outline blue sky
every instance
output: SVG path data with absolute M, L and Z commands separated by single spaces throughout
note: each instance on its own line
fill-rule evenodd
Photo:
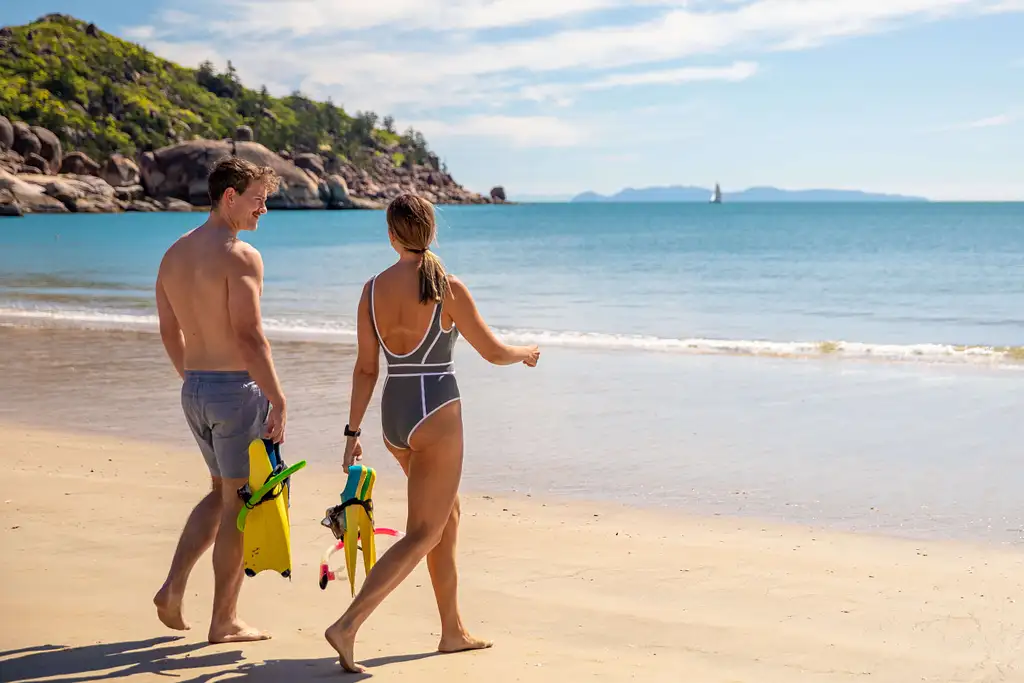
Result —
M 1024 199 L 1024 0 L 374 0 L 152 0 L 43 0 L 0 7 L 2 25 L 23 23 L 51 11 L 73 14 L 185 65 L 231 59 L 246 84 L 284 94 L 296 88 L 315 98 L 331 97 L 351 112 L 368 108 L 422 130 L 458 181 L 479 192 L 503 184 L 512 198 L 674 184 L 710 186 L 718 180 L 726 192 L 754 185 L 848 188 L 921 194 L 936 199 Z

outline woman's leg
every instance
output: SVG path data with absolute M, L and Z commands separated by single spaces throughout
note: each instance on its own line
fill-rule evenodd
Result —
M 416 432 L 430 446 L 421 446 L 410 453 L 408 469 L 408 518 L 405 536 L 397 541 L 379 560 L 368 575 L 362 588 L 343 615 L 326 631 L 325 636 L 338 653 L 343 667 L 349 672 L 362 672 L 364 668 L 355 664 L 353 651 L 356 633 L 375 608 L 410 574 L 415 567 L 441 540 L 453 508 L 461 478 L 463 455 L 463 439 L 460 414 L 457 403 L 440 410 Z
M 490 647 L 493 643 L 473 637 L 464 628 L 458 606 L 458 574 L 456 562 L 456 551 L 460 512 L 460 502 L 457 495 L 453 507 L 440 542 L 427 555 L 427 565 L 442 625 L 441 635 L 438 650 L 442 652 L 456 652 Z M 385 442 L 386 446 L 396 459 L 407 476 L 409 472 L 410 451 L 396 448 Z

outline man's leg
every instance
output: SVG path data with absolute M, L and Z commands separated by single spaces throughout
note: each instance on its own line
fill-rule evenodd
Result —
M 177 630 L 189 630 L 190 626 L 183 616 L 182 603 L 189 576 L 200 556 L 213 544 L 222 515 L 222 483 L 220 477 L 212 477 L 212 491 L 203 498 L 192 511 L 181 534 L 166 580 L 154 598 L 154 602 L 160 621 L 169 628 Z
M 237 604 L 244 576 L 243 569 L 243 534 L 237 530 L 236 521 L 242 502 L 236 491 L 248 481 L 248 477 L 225 479 L 222 491 L 220 524 L 216 537 L 213 554 L 215 586 L 209 641 L 215 643 L 251 641 L 269 639 L 269 635 L 249 626 L 237 617 Z
M 222 479 L 214 450 L 212 431 L 204 418 L 200 399 L 201 383 L 195 376 L 188 376 L 182 386 L 181 403 L 185 421 L 193 435 L 206 463 L 212 479 L 212 489 L 192 511 L 183 529 L 165 582 L 155 596 L 153 601 L 157 609 L 158 618 L 167 627 L 177 630 L 188 630 L 190 626 L 183 616 L 182 604 L 187 582 L 191 572 L 199 558 L 214 541 L 222 512 Z
M 253 440 L 261 437 L 269 408 L 268 401 L 250 380 L 237 385 L 230 384 L 220 389 L 216 408 L 212 402 L 208 407 L 215 425 L 213 441 L 218 467 L 223 477 L 221 521 L 215 542 L 213 556 L 215 583 L 214 601 L 209 636 L 211 643 L 252 641 L 269 639 L 270 635 L 247 625 L 237 617 L 237 604 L 244 578 L 243 565 L 244 536 L 236 527 L 237 516 L 243 504 L 236 491 L 248 482 L 249 472 L 248 446 Z

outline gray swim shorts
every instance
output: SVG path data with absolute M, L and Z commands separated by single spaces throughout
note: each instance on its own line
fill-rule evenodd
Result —
M 186 371 L 181 391 L 181 403 L 186 420 L 199 446 L 212 476 L 226 478 L 249 478 L 248 448 L 251 441 L 263 435 L 270 405 L 263 393 L 246 371 Z

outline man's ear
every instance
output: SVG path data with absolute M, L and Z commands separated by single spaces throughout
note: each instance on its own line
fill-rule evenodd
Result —
M 234 202 L 238 195 L 235 189 L 229 186 L 224 192 L 222 196 L 221 203 L 226 205 L 230 207 Z

